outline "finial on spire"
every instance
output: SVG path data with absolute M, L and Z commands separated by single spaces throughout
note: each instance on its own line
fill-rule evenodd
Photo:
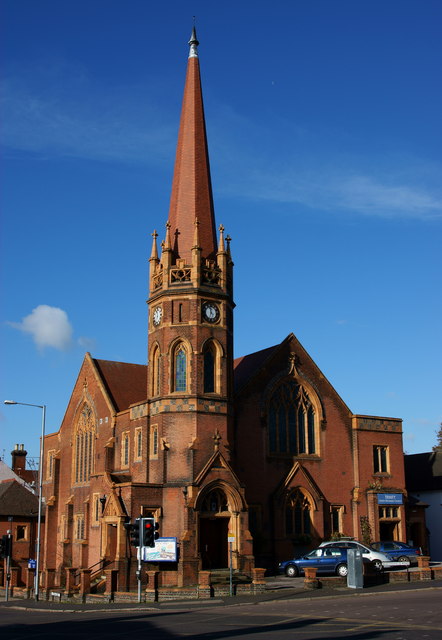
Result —
M 192 31 L 191 37 L 188 44 L 190 45 L 189 58 L 194 57 L 198 58 L 198 54 L 197 49 L 199 42 L 197 39 L 195 26 L 193 26 Z M 194 17 L 194 22 L 195 20 L 195 15 Z

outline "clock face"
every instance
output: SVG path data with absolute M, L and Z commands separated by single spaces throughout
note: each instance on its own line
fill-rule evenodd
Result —
M 219 309 L 217 305 L 213 303 L 204 303 L 202 309 L 203 319 L 208 322 L 213 323 L 217 322 L 219 318 L 220 314 Z
M 159 306 L 155 308 L 153 312 L 153 322 L 154 326 L 158 326 L 160 324 L 162 317 L 163 312 L 162 311 L 162 307 Z

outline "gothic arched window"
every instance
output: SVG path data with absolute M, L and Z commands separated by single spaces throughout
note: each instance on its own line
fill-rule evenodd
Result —
M 204 366 L 204 393 L 214 393 L 216 390 L 216 350 L 214 344 L 211 342 L 205 346 L 203 354 Z
M 285 511 L 285 525 L 286 535 L 293 535 L 297 536 L 306 535 L 310 535 L 311 531 L 311 506 L 309 501 L 303 493 L 298 488 L 289 495 L 289 496 L 286 502 Z
M 95 422 L 92 410 L 86 403 L 81 412 L 76 426 L 74 439 L 75 453 L 74 476 L 74 482 L 79 483 L 88 481 L 90 476 L 94 469 L 95 437 Z
M 184 392 L 187 390 L 187 355 L 186 350 L 184 344 L 180 343 L 177 346 L 174 351 L 173 362 L 174 366 L 173 377 L 173 391 Z
M 270 453 L 285 453 L 294 455 L 307 454 L 315 454 L 317 449 L 316 444 L 316 421 L 315 410 L 307 393 L 303 387 L 293 381 L 289 381 L 280 385 L 273 393 L 270 399 L 268 411 L 268 421 L 269 449 Z

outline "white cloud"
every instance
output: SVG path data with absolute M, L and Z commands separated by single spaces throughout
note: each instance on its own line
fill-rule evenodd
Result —
M 368 176 L 353 176 L 343 179 L 337 186 L 338 193 L 340 192 L 343 206 L 348 209 L 353 209 L 362 213 L 368 214 L 392 216 L 399 215 L 428 218 L 442 216 L 442 199 L 411 185 L 399 184 L 383 184 Z
M 93 351 L 95 348 L 96 343 L 94 339 L 83 336 L 82 336 L 78 338 L 77 342 L 79 346 L 88 351 Z
M 398 219 L 442 220 L 441 167 L 439 163 L 392 146 L 383 152 L 361 154 L 354 150 L 364 145 L 364 137 L 352 139 L 351 130 L 335 132 L 321 129 L 321 138 L 313 131 L 294 126 L 292 122 L 271 119 L 271 127 L 247 120 L 234 112 L 226 109 L 218 113 L 210 137 L 216 151 L 213 158 L 214 174 L 223 175 L 217 184 L 218 190 L 226 196 L 303 206 L 324 212 Z M 362 136 L 361 132 L 353 131 L 353 136 Z
M 9 325 L 23 332 L 31 335 L 37 347 L 41 348 L 50 347 L 60 350 L 66 350 L 71 346 L 73 329 L 69 321 L 67 313 L 63 310 L 59 308 L 46 305 L 39 305 L 27 316 L 23 318 L 21 322 L 17 323 L 10 322 Z
M 253 198 L 290 204 L 298 204 L 324 211 L 341 211 L 355 214 L 391 218 L 442 219 L 442 196 L 429 189 L 411 184 L 401 184 L 387 173 L 381 178 L 375 178 L 368 175 L 355 175 L 350 171 L 329 172 L 318 167 L 318 172 L 289 170 L 275 174 L 257 172 L 248 176 L 241 186 L 244 196 Z

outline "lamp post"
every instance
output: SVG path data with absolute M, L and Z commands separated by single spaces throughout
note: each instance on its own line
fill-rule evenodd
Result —
M 36 552 L 36 568 L 34 590 L 35 601 L 39 599 L 39 580 L 40 558 L 41 536 L 42 504 L 43 465 L 44 447 L 45 427 L 46 405 L 41 405 L 19 402 L 5 399 L 4 404 L 9 405 L 19 405 L 35 407 L 42 409 L 41 437 L 40 442 L 39 474 L 38 505 L 37 533 Z

